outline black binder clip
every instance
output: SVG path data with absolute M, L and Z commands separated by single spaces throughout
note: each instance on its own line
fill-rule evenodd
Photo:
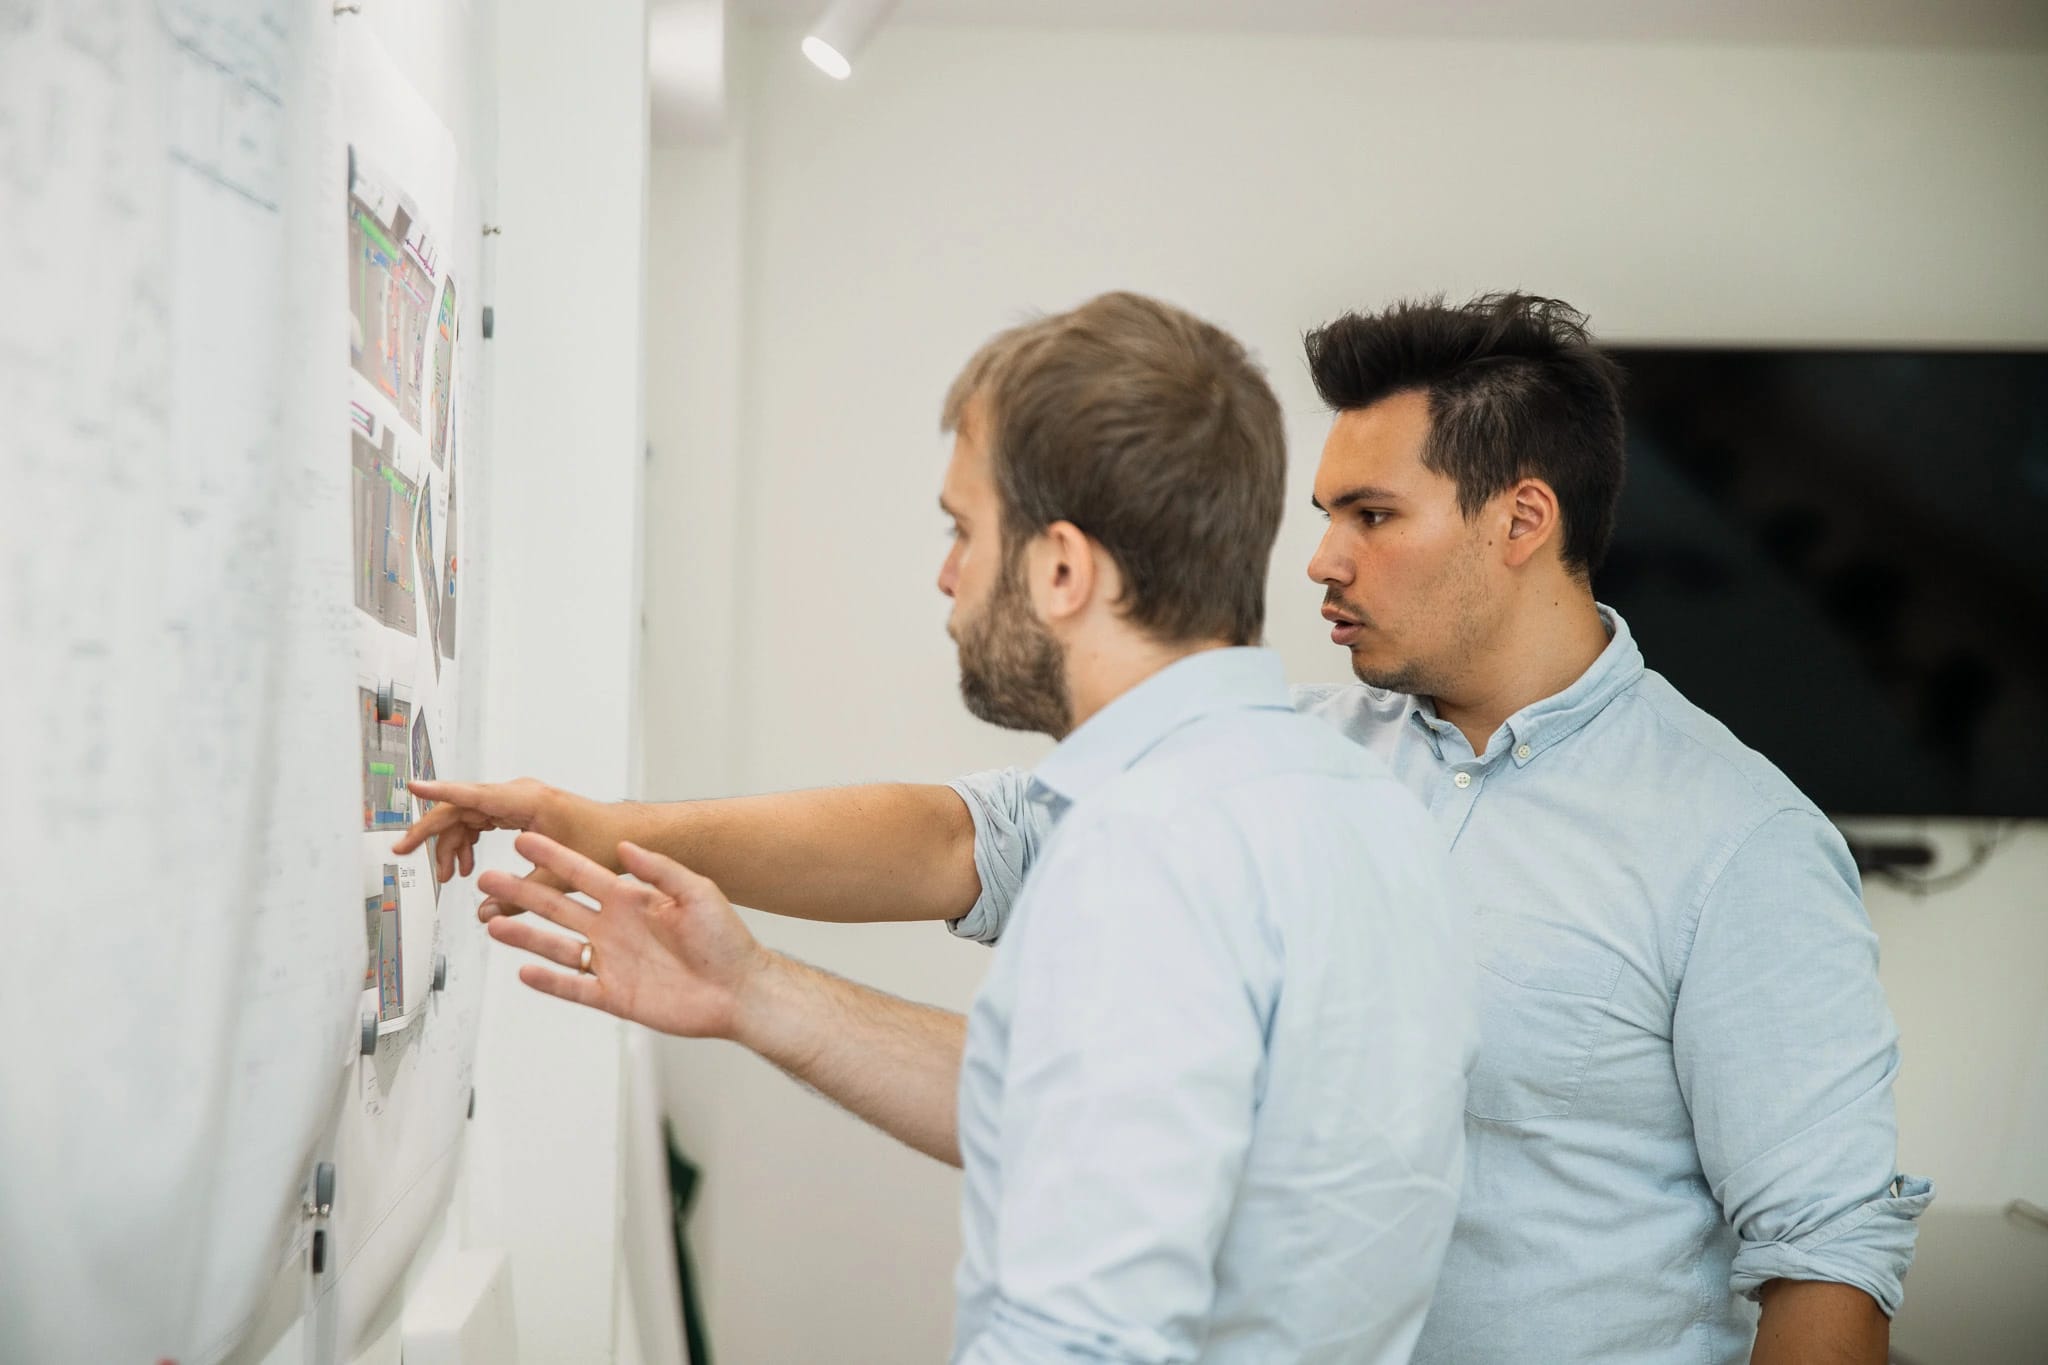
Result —
M 327 1223 L 332 1214 L 335 1186 L 335 1166 L 330 1162 L 321 1162 L 316 1165 L 313 1183 L 313 1195 L 301 1205 L 303 1215 L 314 1222 L 309 1258 L 311 1274 L 317 1276 L 325 1272 L 327 1252 Z

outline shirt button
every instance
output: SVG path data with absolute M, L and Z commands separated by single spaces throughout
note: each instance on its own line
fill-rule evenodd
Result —
M 1515 752 L 1516 759 L 1525 760 L 1530 759 L 1532 752 L 1531 746 L 1525 743 L 1518 746 Z
M 1460 771 L 1455 774 L 1454 783 L 1460 789 L 1468 788 L 1472 781 L 1471 773 L 1464 771 Z

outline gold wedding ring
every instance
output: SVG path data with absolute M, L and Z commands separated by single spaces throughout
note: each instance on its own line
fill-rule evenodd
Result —
M 594 952 L 593 943 L 586 941 L 582 944 L 580 956 L 579 970 L 582 974 L 593 975 L 592 965 Z

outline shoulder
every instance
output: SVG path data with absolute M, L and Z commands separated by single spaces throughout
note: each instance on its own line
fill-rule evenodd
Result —
M 1308 716 L 1275 708 L 1230 717 L 1177 736 L 1070 810 L 1061 825 L 1074 825 L 1073 854 L 1087 860 L 1091 850 L 1119 850 L 1115 856 L 1169 861 L 1191 893 L 1250 894 L 1241 883 L 1266 875 L 1277 863 L 1296 858 L 1367 881 L 1398 877 L 1411 861 L 1409 848 L 1434 854 L 1438 843 L 1425 810 L 1376 755 Z
M 1337 718 L 1394 721 L 1404 716 L 1412 699 L 1406 694 L 1373 687 L 1357 682 L 1343 683 L 1307 683 L 1290 685 L 1290 698 L 1295 712 L 1327 721 Z
M 1262 708 L 1211 716 L 1176 734 L 1088 800 L 1104 818 L 1153 820 L 1170 827 L 1202 810 L 1225 810 L 1275 791 L 1305 791 L 1329 782 L 1393 784 L 1390 773 L 1378 757 L 1319 719 L 1297 710 Z
M 1636 729 L 1650 758 L 1662 768 L 1669 782 L 1683 781 L 1694 784 L 1697 794 L 1713 796 L 1732 816 L 1759 823 L 1780 811 L 1822 815 L 1818 808 L 1773 762 L 1738 738 L 1726 725 L 1688 699 L 1659 673 L 1648 670 L 1618 698 L 1617 721 Z
M 1640 750 L 1657 771 L 1663 790 L 1676 792 L 1697 835 L 1696 892 L 1688 900 L 1689 916 L 1696 917 L 1711 896 L 1739 885 L 1769 903 L 1791 894 L 1810 901 L 1825 886 L 1833 897 L 1860 910 L 1860 879 L 1844 838 L 1830 819 L 1769 759 L 1740 740 L 1722 723 L 1686 698 L 1661 675 L 1649 671 L 1619 699 L 1621 722 L 1640 729 Z
M 1351 682 L 1347 683 L 1296 684 L 1291 687 L 1291 702 L 1297 714 L 1314 720 L 1361 744 L 1370 743 L 1375 736 L 1396 726 L 1405 719 L 1413 699 L 1405 694 Z

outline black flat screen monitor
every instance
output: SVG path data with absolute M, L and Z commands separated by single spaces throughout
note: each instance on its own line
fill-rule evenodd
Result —
M 1626 617 L 1650 666 L 1780 767 L 1829 814 L 2048 818 L 2048 352 L 1920 352 L 1615 347 L 1624 371 L 1629 467 L 1611 552 L 1595 578 L 1596 594 Z

